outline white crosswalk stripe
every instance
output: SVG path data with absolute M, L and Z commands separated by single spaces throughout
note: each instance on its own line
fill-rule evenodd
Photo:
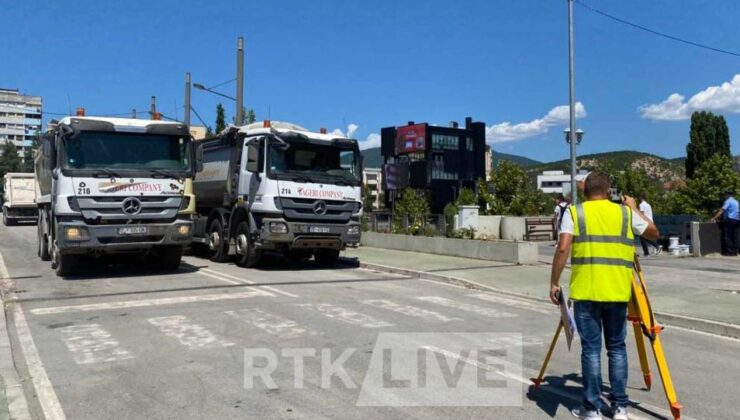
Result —
M 379 320 L 369 315 L 357 312 L 341 307 L 330 304 L 325 303 L 321 304 L 298 304 L 298 306 L 318 311 L 327 317 L 333 319 L 353 325 L 360 326 L 366 328 L 376 328 L 391 327 L 395 325 L 385 321 Z
M 408 316 L 420 318 L 426 320 L 443 322 L 458 321 L 462 321 L 462 318 L 453 317 L 449 317 L 440 313 L 415 306 L 401 304 L 385 299 L 370 299 L 362 301 L 362 303 L 372 306 L 403 314 Z
M 191 322 L 186 316 L 174 315 L 176 316 L 157 317 L 148 319 L 149 323 L 156 327 L 167 336 L 177 339 L 183 345 L 191 349 L 203 349 L 225 347 L 234 345 L 234 343 L 221 339 L 202 326 Z
M 86 324 L 84 325 L 76 325 L 59 328 L 63 340 L 78 365 L 119 361 L 134 358 L 129 352 L 119 347 L 119 342 L 98 324 Z
M 420 300 L 433 303 L 452 308 L 474 313 L 490 317 L 499 318 L 507 318 L 516 317 L 517 315 L 509 312 L 501 311 L 497 309 L 489 307 L 485 307 L 473 304 L 465 303 L 442 297 L 434 296 L 425 296 L 416 298 Z
M 307 329 L 301 327 L 295 321 L 272 314 L 256 308 L 224 312 L 228 315 L 238 319 L 248 324 L 256 327 L 270 334 L 283 338 L 292 338 L 302 336 L 307 334 Z

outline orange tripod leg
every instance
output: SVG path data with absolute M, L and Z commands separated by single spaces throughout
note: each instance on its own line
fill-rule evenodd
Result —
M 641 330 L 640 325 L 641 320 L 636 308 L 636 304 L 633 298 L 628 305 L 628 320 L 632 322 L 635 340 L 640 363 L 641 371 L 642 371 L 645 384 L 647 390 L 651 390 L 652 380 L 652 375 L 650 369 L 645 343 L 645 339 Z
M 540 370 L 539 374 L 537 378 L 529 378 L 534 384 L 534 389 L 537 390 L 540 384 L 544 381 L 543 378 L 548 364 L 563 327 L 563 322 L 559 320 L 557 328 L 550 345 L 542 366 Z

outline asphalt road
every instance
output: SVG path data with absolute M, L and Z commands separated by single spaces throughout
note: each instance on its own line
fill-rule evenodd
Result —
M 318 269 L 309 263 L 293 265 L 277 261 L 258 271 L 187 256 L 177 273 L 161 273 L 142 266 L 134 259 L 85 263 L 81 275 L 62 279 L 37 257 L 34 226 L 0 227 L 0 254 L 15 291 L 6 297 L 5 309 L 12 351 L 32 417 L 68 419 L 130 418 L 239 418 L 330 419 L 570 418 L 569 409 L 577 406 L 580 398 L 578 342 L 569 354 L 563 342 L 559 343 L 547 374 L 549 382 L 533 393 L 527 379 L 536 374 L 558 321 L 556 308 L 420 279 L 412 279 L 353 268 Z M 729 385 L 739 377 L 739 341 L 671 328 L 662 335 L 679 397 L 686 408 L 684 418 L 734 418 L 740 409 L 736 388 Z M 642 403 L 631 410 L 633 418 L 660 418 L 669 414 L 657 377 L 651 392 L 644 391 L 630 332 L 630 397 Z

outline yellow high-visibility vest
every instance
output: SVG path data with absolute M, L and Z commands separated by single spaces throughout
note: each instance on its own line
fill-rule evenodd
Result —
M 632 231 L 632 211 L 626 206 L 616 204 L 606 200 L 585 201 L 587 202 L 569 208 L 574 222 L 574 234 L 571 255 L 571 278 L 570 283 L 571 297 L 575 300 L 606 302 L 628 302 L 631 297 L 631 285 L 633 273 L 634 247 L 634 235 Z

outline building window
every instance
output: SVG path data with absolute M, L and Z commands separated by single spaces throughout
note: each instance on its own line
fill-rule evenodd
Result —
M 460 147 L 458 146 L 459 141 L 457 136 L 437 134 L 432 134 L 432 149 L 443 150 L 456 150 Z
M 467 137 L 466 140 L 466 150 L 470 152 L 474 151 L 473 150 L 473 140 L 471 137 Z
M 453 180 L 457 179 L 457 174 L 452 172 L 445 172 L 444 156 L 440 154 L 435 154 L 430 164 L 431 172 L 431 179 L 436 180 Z

